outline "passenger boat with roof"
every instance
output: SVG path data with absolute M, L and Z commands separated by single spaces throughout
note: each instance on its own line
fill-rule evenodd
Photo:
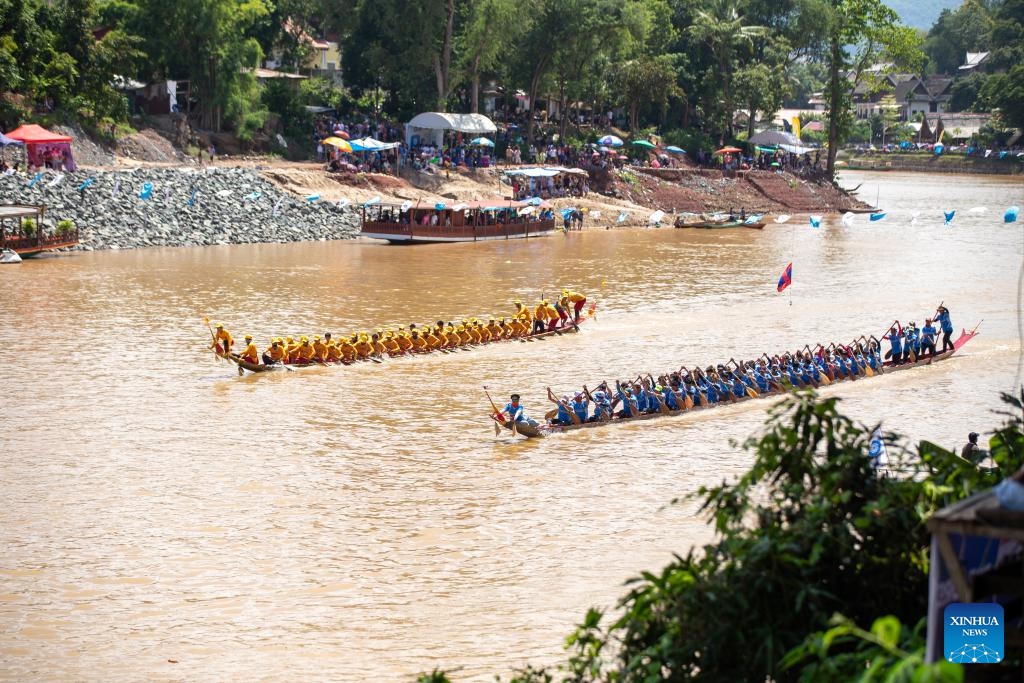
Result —
M 0 263 L 17 263 L 22 258 L 34 256 L 46 251 L 73 247 L 79 243 L 79 232 L 75 229 L 60 229 L 55 231 L 47 229 L 44 224 L 45 206 L 12 204 L 0 206 L 0 251 L 11 251 L 20 258 L 16 260 L 10 256 L 4 256 Z
M 548 203 L 538 198 L 523 201 L 495 200 L 450 203 L 442 202 L 406 202 L 401 204 L 379 203 L 362 206 L 362 237 L 382 239 L 394 244 L 470 242 L 535 238 L 551 234 L 555 227 L 554 211 Z

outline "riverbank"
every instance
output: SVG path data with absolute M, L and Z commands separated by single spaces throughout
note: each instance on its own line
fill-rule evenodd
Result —
M 512 192 L 503 168 L 454 170 L 448 173 L 424 174 L 413 182 L 396 176 L 355 173 L 326 173 L 320 164 L 288 162 L 263 158 L 232 158 L 205 165 L 143 162 L 118 158 L 117 166 L 79 168 L 78 172 L 59 174 L 49 170 L 35 182 L 24 176 L 0 176 L 0 203 L 44 204 L 48 228 L 67 218 L 79 229 L 82 250 L 127 249 L 157 246 L 188 246 L 353 239 L 360 231 L 360 206 L 367 201 L 406 202 L 447 200 L 480 201 L 507 201 Z M 663 224 L 671 224 L 679 213 L 710 213 L 744 209 L 749 213 L 787 214 L 840 212 L 866 206 L 830 183 L 815 183 L 782 173 L 755 171 L 727 174 L 717 170 L 626 168 L 592 173 L 589 196 L 551 199 L 554 209 L 576 208 L 585 211 L 587 228 L 647 226 L 652 212 L 664 212 Z
M 1018 175 L 1024 172 L 1024 158 L 1004 159 L 989 159 L 956 155 L 912 154 L 884 154 L 854 155 L 845 159 L 845 169 L 852 170 L 886 171 L 890 170 L 927 173 L 993 175 Z

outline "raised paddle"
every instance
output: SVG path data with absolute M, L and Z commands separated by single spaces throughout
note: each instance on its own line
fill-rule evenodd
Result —
M 218 347 L 219 345 L 215 334 L 208 318 L 204 316 L 203 319 L 209 330 L 213 341 L 213 349 L 215 353 L 215 357 L 230 362 L 230 359 L 224 357 L 220 352 Z
M 485 385 L 483 388 L 493 410 L 492 417 L 496 418 L 494 423 L 496 436 L 500 435 L 500 428 L 497 420 L 501 421 L 502 425 L 506 424 L 503 413 L 498 408 L 489 394 L 488 389 Z

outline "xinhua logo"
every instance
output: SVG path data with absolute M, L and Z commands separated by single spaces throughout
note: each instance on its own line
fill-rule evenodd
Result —
M 945 657 L 949 662 L 965 664 L 996 663 L 1002 661 L 1004 654 L 1004 613 L 1001 605 L 993 603 L 951 603 L 944 609 L 944 643 Z

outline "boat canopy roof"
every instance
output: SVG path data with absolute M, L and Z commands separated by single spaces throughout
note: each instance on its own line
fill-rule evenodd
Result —
M 516 175 L 520 175 L 528 177 L 552 177 L 560 174 L 579 175 L 589 175 L 585 170 L 577 168 L 570 168 L 558 166 L 549 166 L 545 167 L 534 167 L 506 170 L 505 175 L 511 176 Z
M 31 205 L 0 205 L 0 220 L 5 219 L 14 219 L 30 217 L 34 218 L 42 213 L 42 207 Z

